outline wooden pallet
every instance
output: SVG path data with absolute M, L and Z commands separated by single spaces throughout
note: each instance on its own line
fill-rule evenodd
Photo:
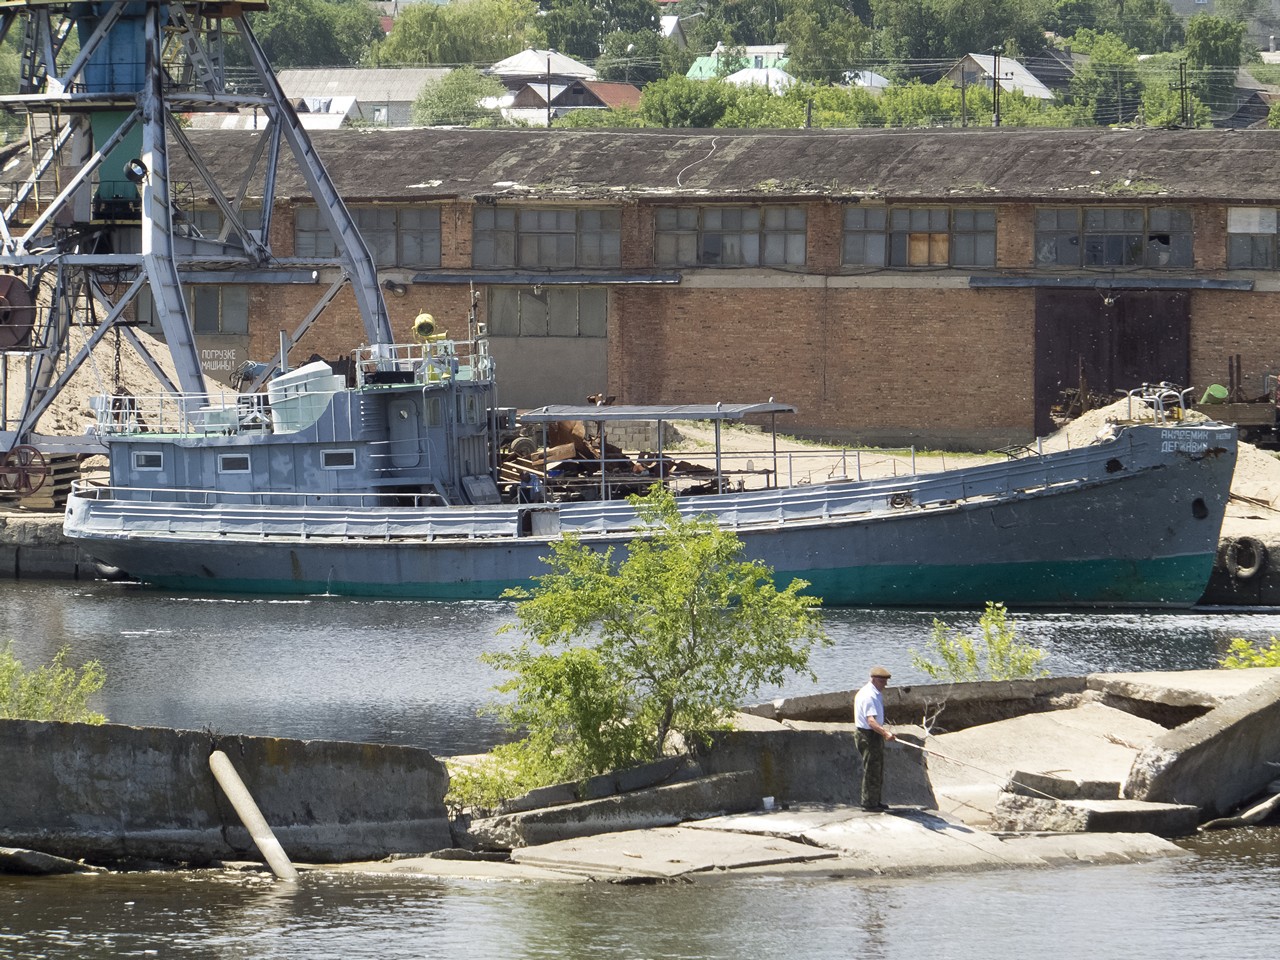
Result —
M 74 455 L 54 455 L 48 457 L 49 472 L 40 488 L 26 496 L 19 496 L 7 491 L 0 491 L 0 499 L 12 505 L 25 509 L 42 511 L 61 510 L 65 507 L 72 483 L 81 476 L 79 458 Z

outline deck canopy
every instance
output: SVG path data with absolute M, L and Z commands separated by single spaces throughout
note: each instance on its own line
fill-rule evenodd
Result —
M 798 409 L 791 405 L 771 401 L 760 403 L 725 403 L 658 405 L 548 405 L 520 414 L 519 419 L 523 424 L 538 424 L 565 421 L 662 421 L 685 420 L 736 421 L 754 415 L 796 413 Z

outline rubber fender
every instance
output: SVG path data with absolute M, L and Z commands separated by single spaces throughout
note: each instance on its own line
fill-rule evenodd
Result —
M 1244 536 L 1231 541 L 1226 550 L 1225 562 L 1228 574 L 1238 580 L 1247 580 L 1256 576 L 1265 568 L 1267 557 L 1267 548 L 1262 542 L 1252 537 Z

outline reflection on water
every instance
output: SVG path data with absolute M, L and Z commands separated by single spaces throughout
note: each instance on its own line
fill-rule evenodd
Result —
M 361 600 L 331 597 L 276 599 L 169 595 L 155 591 L 105 583 L 11 582 L 0 584 L 0 637 L 12 637 L 17 655 L 30 665 L 47 659 L 65 643 L 74 662 L 95 658 L 103 662 L 109 681 L 97 706 L 114 722 L 290 737 L 343 739 L 424 746 L 447 755 L 486 748 L 502 736 L 494 719 L 475 716 L 500 677 L 477 659 L 482 651 L 507 649 L 513 637 L 498 630 L 513 619 L 508 603 Z M 1280 630 L 1277 614 L 1133 613 L 1111 614 L 1033 613 L 1013 616 L 1025 640 L 1049 651 L 1048 669 L 1058 676 L 1105 670 L 1187 669 L 1213 667 L 1232 636 L 1263 640 Z M 926 679 L 911 663 L 911 650 L 924 650 L 935 615 L 958 627 L 973 628 L 976 613 L 845 609 L 825 612 L 832 646 L 815 652 L 816 683 L 800 677 L 779 688 L 761 690 L 760 699 L 861 686 L 870 663 L 886 662 L 899 684 Z
M 0 956 L 19 958 L 181 957 L 310 959 L 321 958 L 602 958 L 755 958 L 958 958 L 962 960 L 1065 957 L 1230 957 L 1236 960 L 1271 960 L 1280 953 L 1280 827 L 1211 835 L 1188 844 L 1194 856 L 1137 865 L 1009 871 L 895 881 L 757 878 L 637 887 L 589 884 L 447 882 L 419 878 L 305 874 L 295 887 L 264 878 L 210 873 L 0 880 Z
M 881 958 L 1191 957 L 1274 958 L 1280 951 L 1280 827 L 1209 835 L 1186 843 L 1191 858 L 1128 866 L 1002 872 L 887 882 L 756 878 L 691 885 L 633 886 L 442 882 L 422 879 L 308 874 L 294 887 L 261 876 L 206 873 L 47 878 L 0 877 L 0 958 L 178 957 L 256 960 L 260 958 L 648 958 Z M 112 721 L 247 733 L 415 744 L 446 754 L 482 749 L 501 735 L 491 721 L 474 717 L 497 677 L 476 658 L 512 642 L 498 630 L 512 618 L 507 604 L 356 600 L 181 597 L 116 585 L 24 582 L 0 584 L 0 633 L 28 665 L 46 660 L 65 643 L 73 660 L 101 659 L 109 677 L 100 707 Z M 1034 614 L 1014 616 L 1025 640 L 1048 649 L 1052 673 L 1212 667 L 1233 635 L 1261 641 L 1280 630 L 1276 614 Z M 925 647 L 933 612 L 839 610 L 826 615 L 833 645 L 815 655 L 816 682 L 797 680 L 760 698 L 860 686 L 872 661 L 889 664 L 899 684 L 925 679 L 910 665 L 910 650 Z M 940 613 L 955 626 L 971 626 L 975 613 Z

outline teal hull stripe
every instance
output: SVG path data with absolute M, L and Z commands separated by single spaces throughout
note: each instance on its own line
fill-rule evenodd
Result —
M 1214 553 L 1146 560 L 1103 559 L 1087 561 L 960 565 L 899 565 L 776 573 L 775 580 L 783 585 L 798 577 L 811 583 L 807 593 L 821 597 L 828 606 L 976 606 L 990 600 L 1016 606 L 1069 606 L 1082 604 L 1187 607 L 1199 601 L 1213 568 Z M 154 576 L 148 581 L 166 589 L 222 592 L 354 596 L 448 600 L 497 599 L 510 587 L 531 586 L 530 581 L 508 580 L 437 583 L 392 583 L 300 581 L 260 578 L 246 579 Z

